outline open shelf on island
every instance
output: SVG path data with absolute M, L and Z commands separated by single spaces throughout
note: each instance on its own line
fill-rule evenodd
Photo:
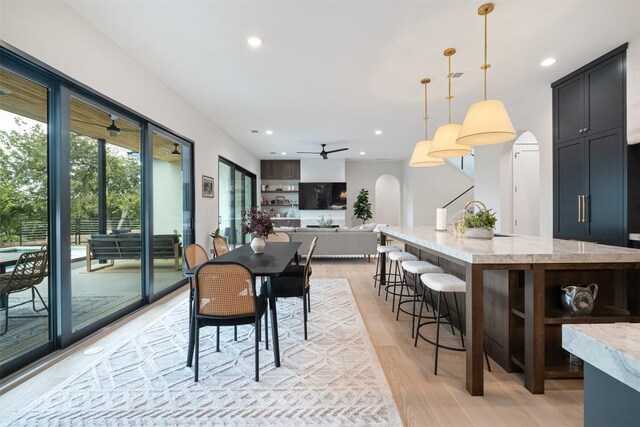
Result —
M 595 323 L 631 322 L 640 322 L 640 316 L 631 315 L 627 310 L 612 306 L 604 306 L 600 307 L 595 307 L 593 311 L 589 314 L 581 315 L 572 314 L 560 309 L 548 309 L 545 316 L 545 324 L 572 324 Z

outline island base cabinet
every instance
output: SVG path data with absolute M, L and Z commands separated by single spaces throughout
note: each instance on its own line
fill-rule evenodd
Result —
M 590 364 L 584 363 L 584 427 L 614 426 L 623 427 L 637 427 L 640 423 L 640 392 L 619 381 Z

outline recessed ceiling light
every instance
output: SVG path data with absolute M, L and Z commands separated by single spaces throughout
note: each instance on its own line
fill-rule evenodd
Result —
M 545 67 L 553 65 L 557 61 L 555 58 L 551 58 L 551 57 L 543 60 L 540 64 L 541 66 Z
M 366 152 L 362 151 L 361 150 L 360 155 L 365 155 L 365 153 Z
M 380 130 L 375 130 L 375 135 L 381 135 L 382 133 L 382 131 Z
M 285 155 L 288 153 L 285 152 L 281 152 L 281 155 Z
M 249 37 L 247 40 L 248 44 L 253 48 L 257 48 L 261 46 L 263 42 L 262 41 L 260 38 L 253 36 L 254 37 Z
M 273 133 L 273 131 L 271 130 L 266 130 L 265 134 L 266 133 L 268 135 L 272 135 Z

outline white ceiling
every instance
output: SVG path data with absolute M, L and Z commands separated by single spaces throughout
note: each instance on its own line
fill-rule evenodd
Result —
M 446 122 L 446 61 L 441 51 L 454 46 L 458 52 L 453 58 L 453 70 L 465 74 L 453 82 L 453 120 L 461 123 L 468 105 L 482 97 L 483 19 L 475 12 L 481 1 L 170 1 L 148 0 L 94 1 L 68 0 L 69 4 L 95 26 L 260 158 L 297 157 L 295 151 L 319 151 L 319 143 L 328 143 L 327 150 L 349 146 L 351 151 L 336 153 L 335 157 L 366 159 L 409 157 L 415 143 L 423 138 L 423 90 L 419 79 L 429 76 L 430 138 L 438 125 Z M 640 37 L 640 1 L 517 1 L 499 1 L 489 19 L 489 97 L 504 100 L 507 104 L 535 91 L 548 88 L 548 84 L 623 43 Z M 245 40 L 253 34 L 265 42 L 259 50 L 250 49 Z M 559 61 L 549 69 L 538 66 L 541 60 L 552 55 Z M 374 136 L 375 129 L 382 129 L 383 135 Z M 271 137 L 263 132 L 268 129 L 275 131 Z

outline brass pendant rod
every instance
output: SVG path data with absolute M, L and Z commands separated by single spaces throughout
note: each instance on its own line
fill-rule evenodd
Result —
M 452 100 L 451 91 L 451 56 L 452 55 L 448 56 L 448 121 L 450 125 L 451 123 L 451 98 Z
M 427 104 L 428 96 L 428 92 L 427 85 L 431 82 L 431 78 L 424 78 L 420 81 L 424 86 L 424 109 L 425 131 L 425 141 L 428 140 L 428 103 Z
M 487 57 L 488 45 L 487 26 L 488 28 L 487 21 L 487 15 L 489 14 L 485 14 L 484 17 L 484 99 L 486 102 L 487 98 L 487 77 L 488 61 Z

